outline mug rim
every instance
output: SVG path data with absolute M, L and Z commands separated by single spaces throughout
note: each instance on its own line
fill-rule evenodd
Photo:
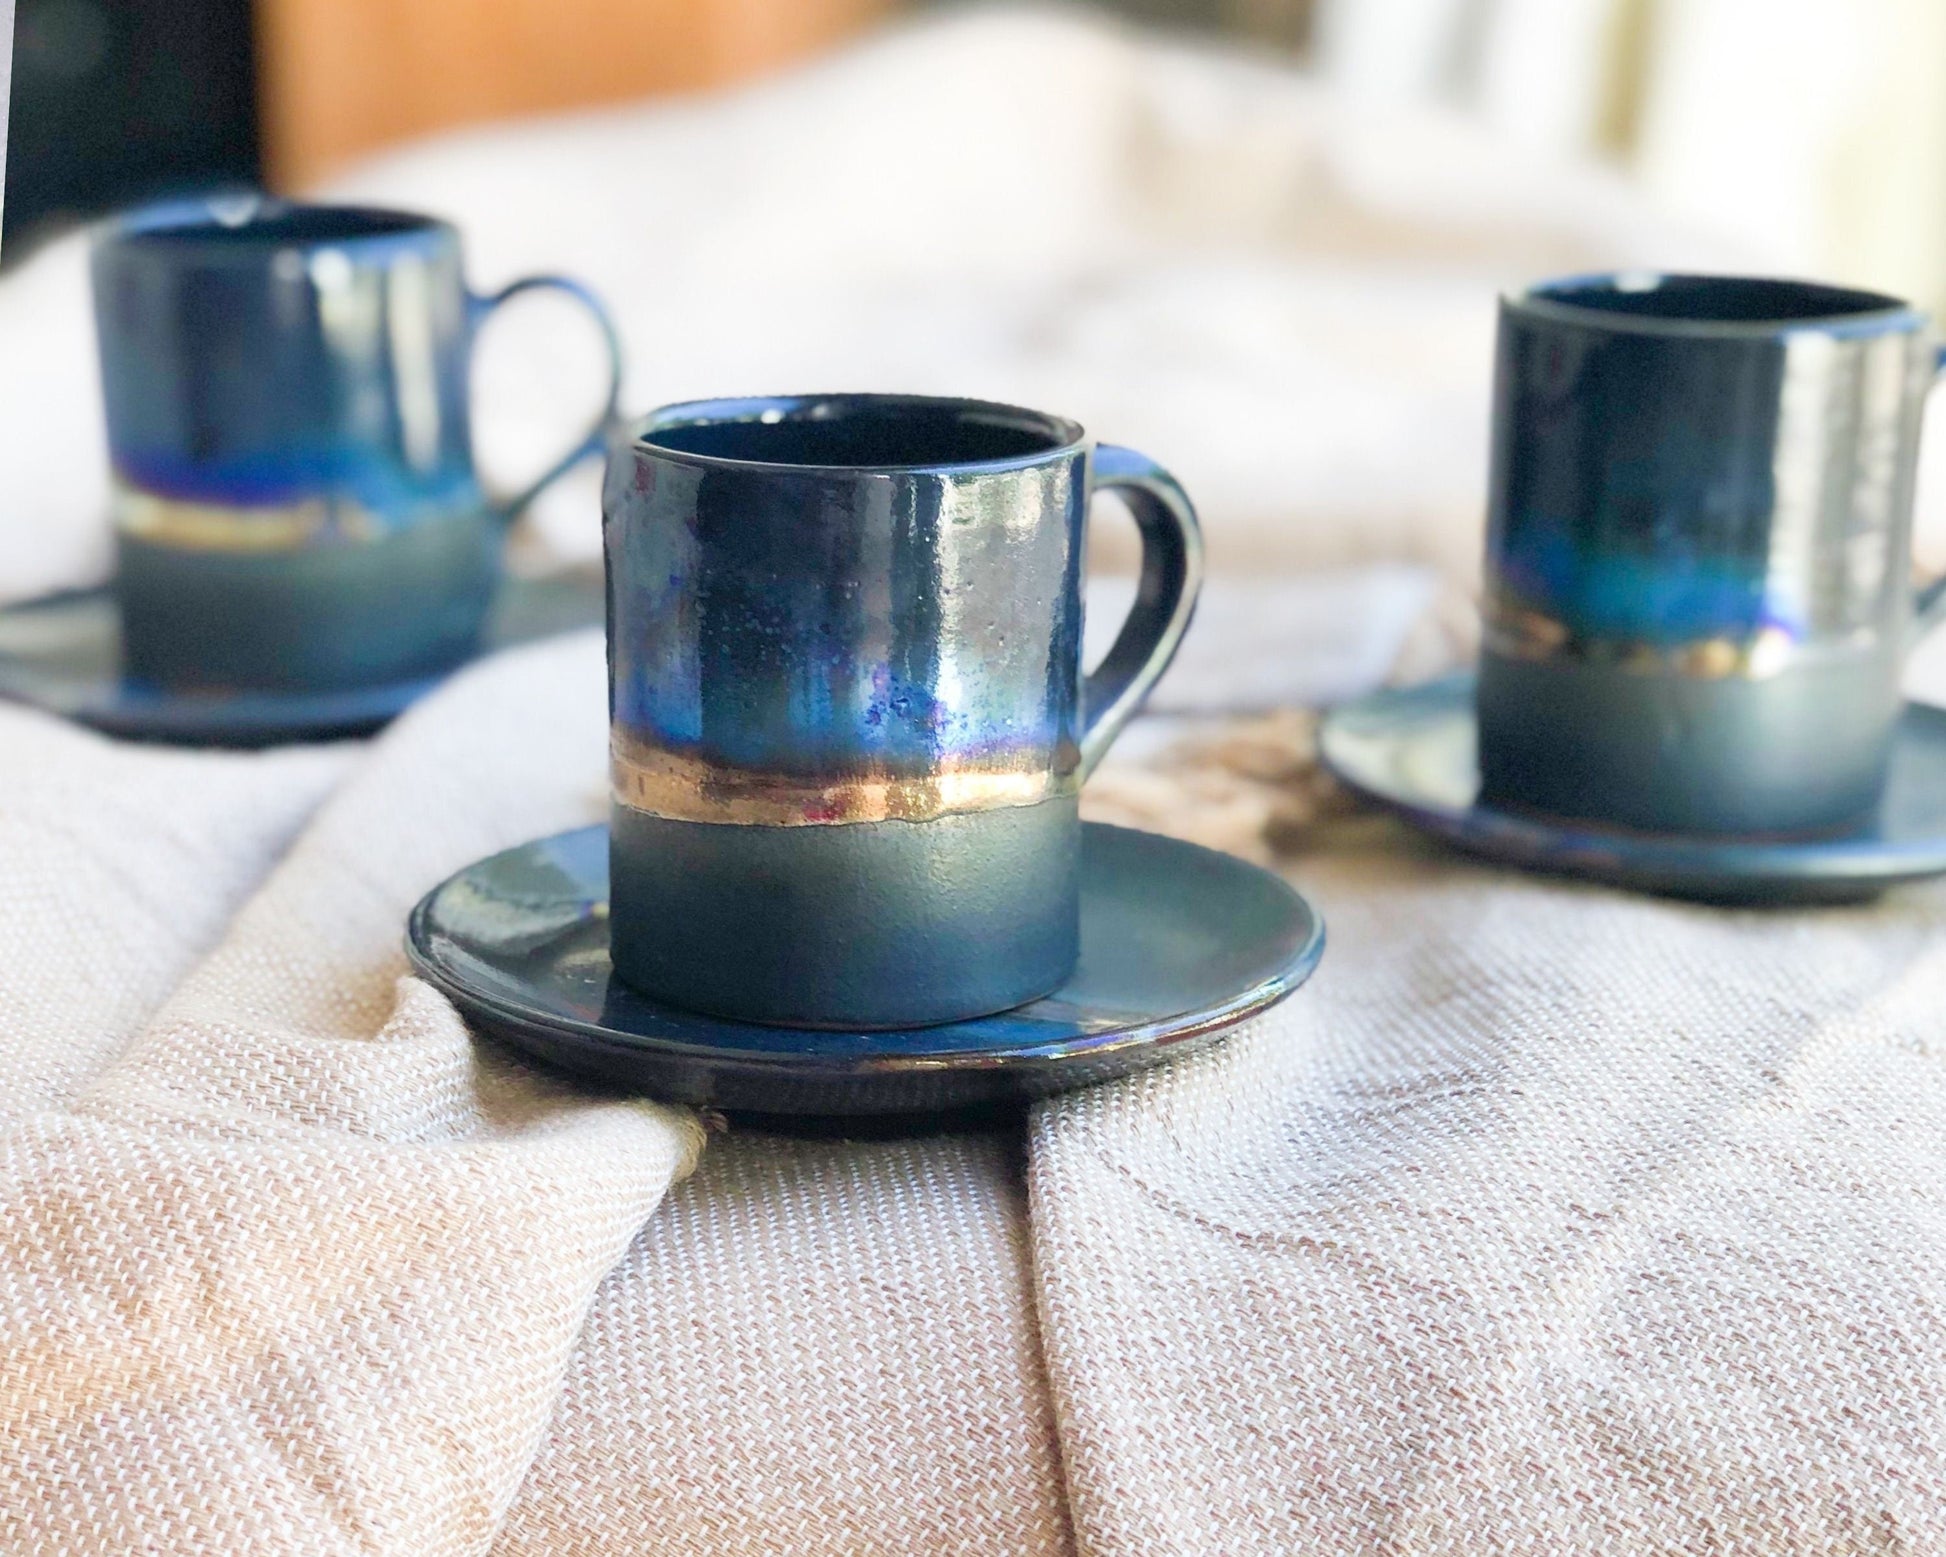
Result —
M 306 253 L 327 249 L 367 252 L 434 241 L 457 242 L 457 228 L 447 219 L 420 212 L 368 204 L 287 200 L 253 190 L 147 202 L 112 215 L 96 229 L 96 247 L 150 251 L 201 264 L 260 263 L 264 255 L 284 251 Z M 339 232 L 279 232 L 275 222 L 295 214 L 342 222 L 347 230 Z M 212 244 L 203 237 L 212 229 L 224 230 L 229 241 Z
M 708 398 L 670 403 L 639 417 L 629 428 L 629 447 L 670 462 L 726 471 L 872 475 L 906 475 L 932 472 L 999 473 L 1028 469 L 1084 452 L 1090 443 L 1083 426 L 1072 419 L 1010 403 L 967 397 L 891 392 L 835 392 L 806 394 Z M 655 441 L 655 433 L 683 427 L 769 425 L 789 420 L 814 420 L 816 411 L 832 407 L 866 409 L 920 408 L 957 413 L 984 413 L 1016 422 L 1024 421 L 1046 432 L 1049 446 L 1020 454 L 973 460 L 925 460 L 885 463 L 843 464 L 742 458 L 696 452 Z
M 1618 333 L 1744 340 L 1768 339 L 1799 332 L 1839 337 L 1858 337 L 1925 329 L 1931 323 L 1927 312 L 1902 299 L 1872 290 L 1798 278 L 1731 273 L 1668 271 L 1647 268 L 1576 274 L 1549 279 L 1500 294 L 1505 311 L 1553 322 Z M 1837 306 L 1819 311 L 1754 318 L 1706 318 L 1639 313 L 1576 301 L 1579 295 L 1617 296 L 1655 291 L 1669 282 L 1707 291 L 1753 285 L 1854 302 L 1856 306 Z

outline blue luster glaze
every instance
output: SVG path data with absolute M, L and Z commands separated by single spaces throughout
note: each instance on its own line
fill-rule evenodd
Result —
M 1673 648 L 1720 636 L 1741 639 L 1769 627 L 1785 633 L 1795 642 L 1807 637 L 1804 602 L 1773 597 L 1763 564 L 1692 554 L 1678 542 L 1659 553 L 1635 554 L 1604 552 L 1577 544 L 1574 526 L 1553 517 L 1534 513 L 1504 539 L 1497 567 L 1504 598 L 1556 617 L 1580 639 Z
M 657 997 L 744 1021 L 874 1028 L 952 1021 L 1034 1000 L 1065 978 L 1077 953 L 1080 783 L 1166 667 L 1190 620 L 1200 576 L 1200 537 L 1188 498 L 1151 460 L 1112 446 L 1092 448 L 1076 424 L 1016 407 L 914 396 L 844 395 L 692 404 L 656 412 L 611 459 L 605 497 L 612 765 L 613 957 L 622 976 Z M 1144 573 L 1135 608 L 1100 667 L 1083 680 L 1081 570 L 1089 493 L 1104 486 L 1124 493 L 1144 538 Z
M 466 401 L 471 332 L 457 232 L 445 222 L 403 213 L 217 202 L 146 209 L 106 230 L 94 250 L 93 269 L 107 426 L 116 471 L 129 484 L 168 498 L 256 506 L 332 492 L 352 494 L 382 518 L 426 489 L 471 484 L 474 469 Z
M 1478 702 L 1483 791 L 1499 802 L 1631 828 L 1717 834 L 1812 834 L 1855 824 L 1877 804 L 1900 706 L 1899 674 L 1915 631 L 1942 614 L 1939 593 L 1913 598 L 1909 547 L 1921 409 L 1935 370 L 1935 343 L 1924 315 L 1882 295 L 1801 282 L 1643 274 L 1571 279 L 1503 299 L 1500 316 Z
M 495 588 L 505 525 L 541 486 L 603 447 L 620 381 L 619 345 L 600 305 L 580 284 L 558 277 L 529 277 L 486 299 L 467 292 L 458 233 L 448 223 L 409 212 L 286 204 L 244 196 L 150 206 L 104 226 L 91 258 L 114 493 L 127 669 L 133 677 L 180 689 L 336 692 L 436 676 L 473 653 Z M 565 291 L 592 311 L 610 349 L 607 401 L 594 426 L 523 495 L 493 502 L 475 475 L 469 416 L 469 371 L 476 328 L 500 301 L 538 286 Z
M 171 501 L 243 508 L 270 508 L 322 495 L 348 498 L 388 528 L 410 522 L 420 512 L 486 511 L 489 505 L 470 464 L 456 463 L 410 470 L 388 456 L 361 448 L 316 449 L 294 446 L 222 460 L 197 460 L 129 448 L 116 451 L 110 466 L 122 486 Z
M 815 780 L 929 775 L 947 767 L 1072 771 L 1078 762 L 1080 575 L 1089 457 L 1077 427 L 1026 413 L 961 434 L 970 459 L 950 466 L 862 469 L 839 461 L 880 451 L 830 444 L 828 468 L 737 458 L 727 436 L 688 425 L 698 408 L 674 407 L 640 430 L 630 459 L 614 463 L 605 506 L 611 576 L 612 715 L 618 732 L 647 746 L 719 767 Z M 776 416 L 810 416 L 814 401 L 765 403 L 749 415 L 757 436 L 781 443 Z M 821 417 L 810 425 L 837 441 L 836 422 Z
M 1711 638 L 1737 642 L 1769 627 L 1803 645 L 1880 628 L 1889 601 L 1906 599 L 1903 504 L 1909 506 L 1919 390 L 1931 377 L 1933 355 L 1925 316 L 1888 297 L 1813 284 L 1724 277 L 1618 276 L 1555 281 L 1501 301 L 1488 550 L 1489 598 L 1506 608 L 1545 616 L 1581 643 L 1677 648 Z M 1797 471 L 1828 441 L 1831 461 L 1808 486 Z

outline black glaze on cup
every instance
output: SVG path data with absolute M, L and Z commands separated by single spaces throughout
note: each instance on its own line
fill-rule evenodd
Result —
M 957 399 L 851 395 L 702 402 L 659 410 L 611 457 L 604 503 L 612 734 L 612 954 L 618 974 L 656 999 L 748 1021 L 843 1028 L 892 1028 L 958 1020 L 1010 1008 L 1050 992 L 1072 973 L 1078 949 L 1079 786 L 1169 663 L 1189 623 L 1201 572 L 1201 542 L 1191 504 L 1166 472 L 1131 450 L 1093 446 L 1076 424 L 1029 410 Z M 1103 665 L 1082 684 L 1081 583 L 1089 495 L 1112 487 L 1135 511 L 1145 548 L 1139 601 Z
M 1792 835 L 1854 826 L 1878 804 L 1900 701 L 1899 676 L 1910 644 L 1938 611 L 1937 590 L 1915 603 L 1909 580 L 1912 495 L 1922 404 L 1934 374 L 1935 344 L 1926 316 L 1891 297 L 1801 282 L 1699 276 L 1623 275 L 1555 281 L 1501 301 L 1482 653 L 1477 699 L 1483 799 L 1647 831 Z
M 94 244 L 92 271 L 115 500 L 125 671 L 134 679 L 175 687 L 332 692 L 441 674 L 474 652 L 500 572 L 504 527 L 543 486 L 602 447 L 621 382 L 620 348 L 602 306 L 582 285 L 562 277 L 529 277 L 482 298 L 465 287 L 459 235 L 448 223 L 407 212 L 284 204 L 243 196 L 149 207 L 104 226 Z M 501 302 L 537 287 L 564 291 L 594 314 L 610 353 L 610 379 L 598 422 L 530 488 L 509 500 L 490 500 L 476 479 L 470 431 L 468 373 L 476 330 Z

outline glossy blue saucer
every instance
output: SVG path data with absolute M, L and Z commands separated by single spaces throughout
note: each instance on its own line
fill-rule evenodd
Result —
M 1888 784 L 1876 818 L 1852 830 L 1807 838 L 1715 837 L 1630 831 L 1479 804 L 1472 675 L 1462 675 L 1411 688 L 1382 691 L 1332 711 L 1319 732 L 1322 757 L 1335 776 L 1363 796 L 1469 852 L 1540 871 L 1577 876 L 1633 889 L 1726 904 L 1773 905 L 1857 901 L 1904 882 L 1946 873 L 1946 710 L 1908 703 L 1897 729 Z
M 603 1083 L 668 1100 L 769 1114 L 880 1115 L 967 1109 L 1052 1093 L 1111 1079 L 1194 1051 L 1293 992 L 1316 967 L 1324 951 L 1324 923 L 1306 901 L 1276 876 L 1230 856 L 1156 835 L 1089 823 L 1083 832 L 1081 964 L 1067 985 L 1043 1000 L 994 1016 L 936 1027 L 864 1033 L 760 1026 L 726 1021 L 657 1003 L 612 977 L 608 956 L 608 832 L 598 826 L 528 843 L 472 865 L 431 892 L 409 916 L 408 953 L 418 973 L 446 994 L 484 1032 L 545 1063 Z
M 444 679 L 435 677 L 338 692 L 178 691 L 129 680 L 122 675 L 119 614 L 112 590 L 101 588 L 48 596 L 0 610 L 0 698 L 33 705 L 119 737 L 199 746 L 254 747 L 364 735 L 384 725 Z M 482 637 L 480 654 L 603 622 L 603 586 L 599 571 L 583 570 L 536 579 L 507 579 L 501 586 Z

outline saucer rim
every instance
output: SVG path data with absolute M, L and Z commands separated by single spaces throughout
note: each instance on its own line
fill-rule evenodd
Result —
M 620 1053 L 699 1061 L 744 1072 L 827 1080 L 948 1072 L 1035 1073 L 1142 1049 L 1161 1058 L 1176 1047 L 1228 1030 L 1280 1004 L 1304 985 L 1322 962 L 1327 940 L 1326 919 L 1307 897 L 1279 875 L 1238 857 L 1167 835 L 1086 820 L 1083 829 L 1123 833 L 1205 853 L 1266 877 L 1289 898 L 1308 928 L 1296 951 L 1278 973 L 1259 981 L 1220 1004 L 1134 1024 L 1025 1045 L 951 1050 L 922 1050 L 860 1057 L 773 1049 L 731 1049 L 674 1038 L 650 1037 L 521 1005 L 465 988 L 423 950 L 432 903 L 449 885 L 498 857 L 556 839 L 608 830 L 603 822 L 538 837 L 470 862 L 422 895 L 406 919 L 406 953 L 413 970 L 460 1008 L 504 1029 L 527 1029 L 594 1042 Z M 804 1033 L 813 1030 L 738 1022 L 658 1002 L 637 994 L 675 1022 L 697 1020 L 753 1032 Z M 960 1021 L 856 1035 L 867 1039 L 955 1029 L 1010 1014 L 999 1012 Z M 1041 999 L 1059 1000 L 1064 985 Z
M 1463 807 L 1402 785 L 1385 786 L 1347 761 L 1342 751 L 1349 721 L 1381 711 L 1420 716 L 1392 738 L 1395 744 L 1442 720 L 1476 721 L 1470 693 L 1477 676 L 1466 670 L 1408 686 L 1382 688 L 1329 710 L 1319 726 L 1319 757 L 1333 777 L 1369 802 L 1474 855 L 1542 870 L 1690 895 L 1742 897 L 1757 889 L 1775 889 L 1784 895 L 1880 890 L 1946 873 L 1946 826 L 1933 837 L 1827 836 L 1794 840 L 1737 835 L 1711 836 L 1601 828 L 1599 823 L 1513 811 L 1477 800 Z M 1893 739 L 1899 740 L 1914 720 L 1937 721 L 1946 728 L 1946 708 L 1906 698 Z

